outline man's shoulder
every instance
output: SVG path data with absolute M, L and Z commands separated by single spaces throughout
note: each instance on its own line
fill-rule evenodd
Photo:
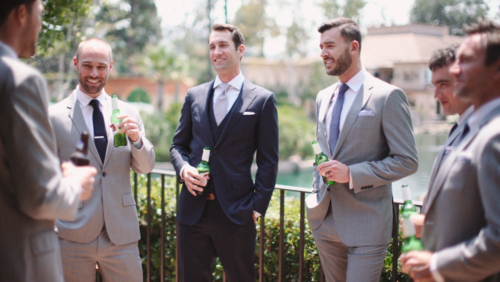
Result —
M 364 84 L 367 84 L 368 87 L 373 87 L 373 90 L 377 92 L 385 95 L 389 95 L 391 93 L 396 90 L 403 92 L 404 91 L 400 88 L 387 82 L 375 77 L 371 76 L 372 75 L 367 75 Z
M 49 115 L 51 115 L 51 116 L 55 114 L 62 113 L 62 110 L 66 109 L 71 105 L 69 105 L 71 101 L 74 101 L 74 98 L 72 96 L 74 95 L 73 92 L 71 94 L 62 100 L 56 103 L 49 106 Z M 73 105 L 74 107 L 74 102 Z
M 14 87 L 17 87 L 21 85 L 29 79 L 35 79 L 39 81 L 44 81 L 42 74 L 36 69 L 28 65 L 27 64 L 16 59 L 11 58 L 7 56 L 0 56 L 0 70 L 2 70 L 2 80 L 6 79 L 10 79 Z M 10 77 L 6 75 L 10 70 Z
M 244 83 L 250 89 L 255 93 L 259 95 L 267 96 L 275 94 L 273 92 L 261 86 L 257 85 L 253 83 L 248 80 L 245 80 Z
M 338 82 L 335 83 L 319 91 L 317 95 L 317 99 L 320 99 L 325 95 L 329 93 L 333 93 L 333 92 L 337 86 Z
M 188 94 L 196 95 L 197 94 L 201 94 L 207 92 L 209 88 L 213 83 L 215 81 L 208 81 L 210 82 L 203 83 L 192 87 L 188 89 Z

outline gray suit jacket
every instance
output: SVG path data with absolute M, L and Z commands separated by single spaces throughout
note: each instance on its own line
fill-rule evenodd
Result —
M 48 119 L 48 96 L 45 81 L 38 71 L 17 60 L 15 54 L 10 55 L 5 47 L 0 43 L 0 191 L 0 281 L 63 281 L 61 261 L 58 241 L 54 229 L 54 219 L 73 220 L 76 216 L 80 196 L 71 183 L 62 178 L 59 160 L 57 159 L 54 135 Z
M 89 153 L 90 165 L 95 166 L 98 172 L 95 179 L 95 189 L 91 197 L 80 205 L 76 221 L 57 221 L 58 236 L 67 240 L 80 243 L 89 243 L 97 238 L 105 224 L 109 238 L 114 244 L 119 245 L 130 243 L 140 239 L 138 219 L 136 205 L 131 188 L 130 175 L 130 168 L 139 173 L 150 173 L 154 166 L 155 158 L 152 144 L 145 138 L 143 123 L 137 110 L 132 106 L 124 102 L 118 101 L 121 114 L 128 114 L 137 120 L 142 134 L 143 147 L 139 150 L 129 143 L 126 147 L 114 147 L 112 130 L 108 130 L 108 144 L 105 159 L 103 164 L 93 141 L 89 139 Z M 76 148 L 77 143 L 83 131 L 88 131 L 86 124 L 75 94 L 73 92 L 68 98 L 50 107 L 50 121 L 55 131 L 57 144 L 57 152 L 61 161 L 67 161 Z M 111 103 L 108 103 L 108 111 L 112 112 Z
M 317 97 L 318 120 L 317 125 L 317 138 L 322 150 L 328 157 L 348 165 L 354 185 L 354 189 L 349 189 L 349 183 L 336 183 L 329 187 L 324 184 L 317 170 L 314 170 L 313 192 L 306 200 L 309 223 L 313 231 L 322 224 L 331 203 L 336 230 L 342 242 L 348 246 L 384 245 L 390 242 L 391 236 L 393 212 L 391 183 L 417 171 L 417 155 L 407 100 L 403 91 L 376 78 L 366 72 L 366 78 L 348 113 L 332 157 L 331 155 L 325 125 L 325 118 L 336 84 L 320 92 Z M 359 116 L 361 110 L 373 114 Z
M 497 108 L 480 122 L 480 128 L 473 129 L 448 156 L 442 165 L 430 188 L 434 196 L 428 198 L 427 211 L 423 230 L 422 241 L 426 250 L 437 252 L 437 268 L 440 274 L 448 281 L 500 281 L 500 141 L 500 108 Z

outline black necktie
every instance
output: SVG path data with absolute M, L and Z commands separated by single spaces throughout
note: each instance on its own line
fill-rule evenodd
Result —
M 458 126 L 458 123 L 455 123 L 452 127 L 450 131 L 449 136 L 451 136 Z
M 458 145 L 459 143 L 463 141 L 463 140 L 467 135 L 469 133 L 470 129 L 469 125 L 466 123 L 464 127 L 462 132 L 458 138 L 459 138 L 456 143 L 458 147 Z
M 104 159 L 106 154 L 107 141 L 107 137 L 105 125 L 103 115 L 99 107 L 99 100 L 94 99 L 89 103 L 93 108 L 93 116 L 92 116 L 94 132 L 94 142 L 100 156 L 102 162 L 104 163 Z
M 337 99 L 335 103 L 332 115 L 332 121 L 331 119 L 329 138 L 329 143 L 332 156 L 333 155 L 339 136 L 340 131 L 339 130 L 341 113 L 344 101 L 344 96 L 345 92 L 350 88 L 347 84 L 340 84 L 340 88 Z

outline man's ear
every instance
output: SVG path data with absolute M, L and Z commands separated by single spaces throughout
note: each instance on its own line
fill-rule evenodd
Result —
M 238 52 L 240 55 L 240 61 L 243 56 L 245 51 L 245 47 L 242 43 L 238 48 Z
M 359 53 L 359 42 L 356 40 L 354 40 L 350 42 L 350 52 L 354 55 L 355 53 Z
M 74 67 L 74 68 L 78 73 L 78 61 L 76 57 L 76 55 L 73 59 Z
M 11 11 L 11 15 L 10 13 L 9 17 L 14 17 L 14 22 L 20 26 L 24 26 L 28 19 L 28 13 L 29 15 L 27 8 L 25 4 L 21 5 L 20 5 Z

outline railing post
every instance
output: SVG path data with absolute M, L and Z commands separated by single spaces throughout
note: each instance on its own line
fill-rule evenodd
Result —
M 305 206 L 305 193 L 301 191 L 300 196 L 300 234 L 299 255 L 299 282 L 303 282 L 303 277 L 304 257 L 304 244 L 305 246 L 304 237 L 305 222 L 304 224 L 305 209 L 304 204 Z
M 283 276 L 283 266 L 284 238 L 284 206 L 285 192 L 284 190 L 280 190 L 280 220 L 279 224 L 280 228 L 279 241 L 279 265 L 278 282 L 282 282 Z
M 151 278 L 151 174 L 150 172 L 147 176 L 147 281 L 149 282 Z
M 399 215 L 399 204 L 395 202 L 393 202 L 394 214 L 395 218 L 393 221 L 392 240 L 393 238 L 392 246 L 393 250 L 392 269 L 392 274 L 391 281 L 393 282 L 397 282 L 398 276 L 398 270 L 399 248 L 399 238 L 398 234 L 399 226 L 398 227 L 399 219 L 398 221 Z
M 264 216 L 261 216 L 260 221 L 260 237 L 259 264 L 259 282 L 263 282 L 264 266 L 264 253 L 265 245 L 264 247 L 265 242 L 264 240 L 265 230 L 265 226 L 264 222 L 265 220 Z
M 178 233 L 179 225 L 177 221 L 175 220 L 176 227 L 175 232 L 176 243 L 175 244 L 176 251 L 175 252 L 175 281 L 178 282 L 180 281 L 179 274 L 179 254 Z M 175 184 L 176 190 L 176 214 L 178 205 L 180 185 L 179 182 L 179 177 L 180 176 L 176 175 L 176 186 Z
M 161 263 L 160 278 L 162 282 L 164 281 L 165 271 L 165 227 L 166 223 L 165 216 L 165 176 L 163 173 L 161 176 L 161 228 L 160 232 L 161 236 L 161 259 L 160 261 Z

